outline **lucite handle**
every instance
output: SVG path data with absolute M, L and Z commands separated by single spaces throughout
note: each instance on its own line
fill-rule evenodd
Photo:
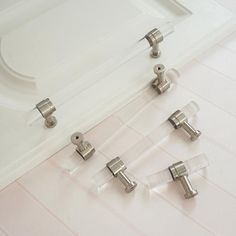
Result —
M 153 174 L 146 177 L 146 182 L 149 189 L 152 189 L 167 183 L 173 181 L 173 179 L 170 172 L 168 168 Z M 201 155 L 194 156 L 194 157 L 190 159 L 185 161 L 184 164 L 186 168 L 189 175 L 198 171 L 202 169 L 207 167 L 209 165 L 209 161 L 206 155 L 204 154 L 199 154 Z

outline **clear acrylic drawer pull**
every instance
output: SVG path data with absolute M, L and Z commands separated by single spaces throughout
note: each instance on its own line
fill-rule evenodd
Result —
M 191 198 L 197 195 L 199 193 L 192 186 L 190 180 L 188 179 L 188 175 L 190 175 L 202 169 L 208 167 L 209 163 L 208 159 L 205 154 L 201 154 L 183 162 L 181 161 L 173 164 L 167 168 L 161 171 L 146 177 L 147 185 L 149 189 L 153 189 L 164 184 L 166 184 L 172 181 L 180 181 L 182 185 L 185 192 L 185 195 L 184 195 L 186 199 Z

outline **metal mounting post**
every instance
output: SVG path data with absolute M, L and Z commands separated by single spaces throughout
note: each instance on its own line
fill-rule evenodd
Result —
M 136 188 L 137 184 L 136 182 L 130 180 L 129 178 L 124 172 L 127 168 L 124 164 L 122 160 L 118 157 L 115 158 L 106 164 L 107 168 L 110 170 L 114 177 L 117 177 L 122 183 L 125 187 L 125 191 L 128 193 L 132 191 Z

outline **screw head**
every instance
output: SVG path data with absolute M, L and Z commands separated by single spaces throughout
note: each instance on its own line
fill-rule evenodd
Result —
M 134 190 L 137 186 L 137 183 L 133 181 L 129 184 L 130 185 L 126 187 L 125 190 L 128 194 L 129 193 Z
M 165 66 L 162 64 L 156 64 L 153 69 L 154 73 L 157 74 L 158 74 L 165 71 Z
M 184 194 L 184 196 L 187 200 L 188 199 L 195 197 L 197 194 L 198 196 L 198 191 L 196 190 L 191 190 L 193 191 L 189 191 Z
M 159 58 L 161 56 L 161 52 L 159 49 L 157 52 L 153 50 L 151 50 L 150 55 L 151 58 Z
M 72 134 L 71 138 L 71 142 L 76 145 L 78 146 L 79 144 L 83 139 L 83 134 L 79 132 L 74 132 L 76 133 Z
M 191 136 L 191 141 L 193 141 L 197 140 L 200 135 L 202 134 L 201 131 L 197 130 L 196 131 L 194 134 L 194 136 Z
M 57 120 L 55 116 L 50 116 L 46 118 L 44 123 L 47 128 L 54 128 L 57 124 Z

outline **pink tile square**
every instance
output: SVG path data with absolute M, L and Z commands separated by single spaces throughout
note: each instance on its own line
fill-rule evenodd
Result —
M 52 235 L 70 236 L 74 235 L 67 227 L 55 217 L 45 208 L 36 200 L 28 193 L 20 187 L 17 183 L 13 183 L 4 190 L 0 192 L 0 224 L 9 235 L 14 236 L 25 235 L 23 236 L 30 235 L 28 236 L 36 235 L 40 236 L 45 235 L 51 236 Z

